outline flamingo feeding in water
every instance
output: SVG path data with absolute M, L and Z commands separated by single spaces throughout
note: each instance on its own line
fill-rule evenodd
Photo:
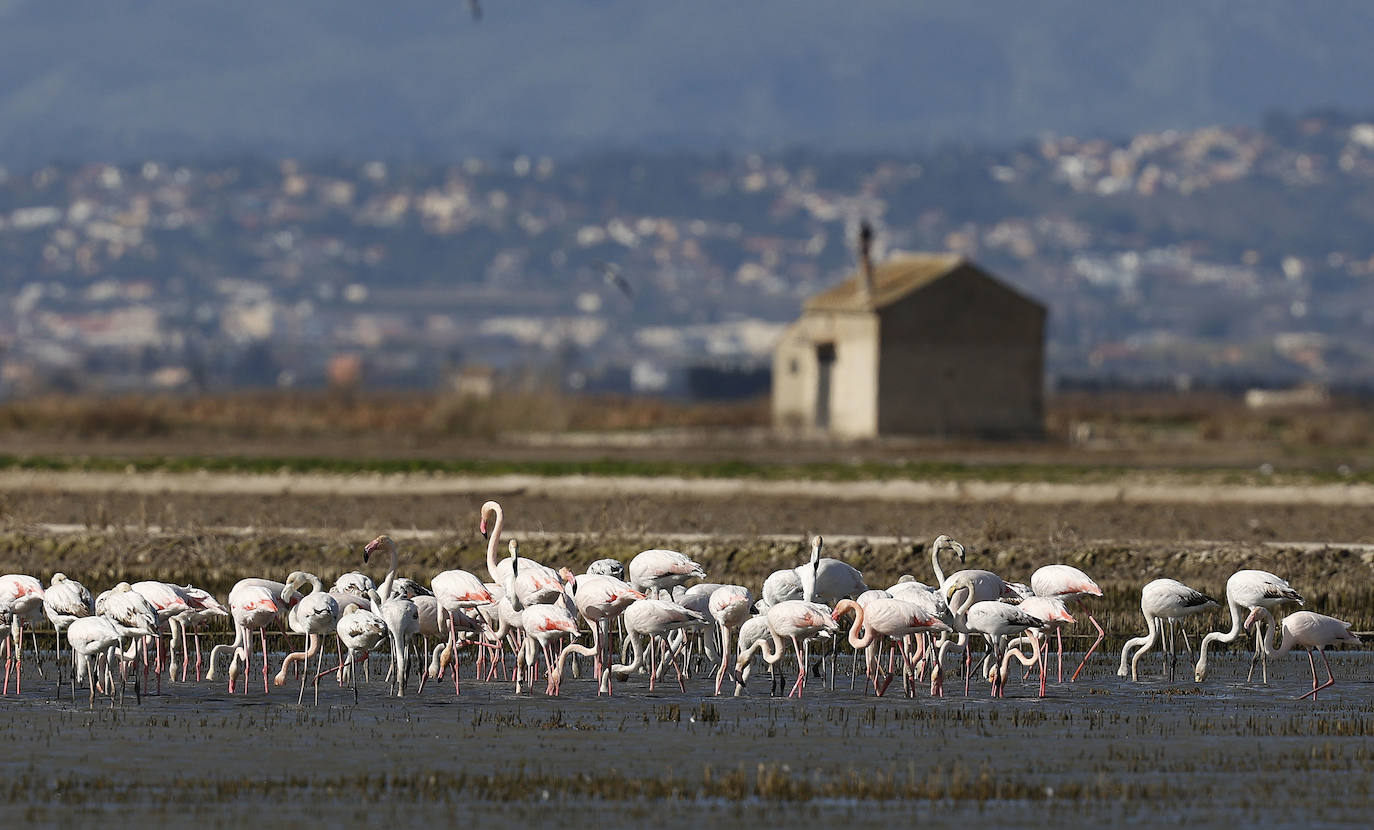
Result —
M 1319 692 L 1335 684 L 1334 676 L 1325 653 L 1325 647 L 1342 643 L 1361 643 L 1360 639 L 1350 630 L 1351 624 L 1335 618 L 1309 611 L 1299 611 L 1286 616 L 1279 627 L 1282 631 L 1281 640 L 1277 646 L 1271 646 L 1267 637 L 1260 639 L 1261 649 L 1267 657 L 1286 654 L 1296 647 L 1300 647 L 1307 651 L 1312 673 L 1312 689 L 1297 698 L 1302 699 L 1310 696 L 1316 701 Z M 1270 628 L 1276 628 L 1272 614 L 1265 606 L 1261 605 L 1254 608 L 1245 620 L 1245 627 L 1248 631 L 1260 617 L 1264 617 Z M 1329 679 L 1319 686 L 1312 651 L 1320 652 Z M 1279 632 L 1275 631 L 1274 639 L 1279 640 Z
M 1122 677 L 1127 676 L 1127 662 L 1131 649 L 1136 648 L 1134 656 L 1130 658 L 1130 674 L 1132 681 L 1137 681 L 1137 665 L 1142 656 L 1153 648 L 1155 644 L 1163 639 L 1162 628 L 1166 622 L 1171 626 L 1166 667 L 1168 681 L 1172 681 L 1176 659 L 1172 634 L 1172 627 L 1177 621 L 1219 607 L 1216 600 L 1174 579 L 1162 578 L 1147 583 L 1142 590 L 1141 609 L 1146 622 L 1147 630 L 1144 636 L 1129 639 L 1123 646 L 1121 660 L 1117 674 Z
M 775 665 L 781 660 L 785 652 L 784 639 L 790 640 L 794 648 L 798 666 L 798 678 L 787 696 L 801 698 L 804 692 L 806 665 L 802 652 L 801 641 L 817 636 L 829 636 L 839 628 L 829 607 L 800 600 L 789 600 L 770 607 L 765 614 L 771 639 L 765 637 L 756 641 L 740 654 L 736 661 L 736 673 L 742 672 L 757 650 L 768 664 Z
M 1206 678 L 1208 669 L 1207 656 L 1209 645 L 1213 642 L 1230 643 L 1238 639 L 1242 630 L 1243 611 L 1248 613 L 1257 607 L 1264 607 L 1272 611 L 1281 605 L 1289 602 L 1304 603 L 1303 598 L 1288 582 L 1273 574 L 1262 570 L 1240 570 L 1227 579 L 1226 598 L 1232 621 L 1232 627 L 1227 632 L 1211 632 L 1204 637 L 1199 648 L 1199 659 L 1195 667 L 1195 682 L 1201 682 Z M 1256 660 L 1261 662 L 1263 682 L 1267 682 L 1267 666 L 1259 640 L 1263 632 L 1257 632 L 1256 652 L 1251 661 L 1247 682 L 1252 678 Z

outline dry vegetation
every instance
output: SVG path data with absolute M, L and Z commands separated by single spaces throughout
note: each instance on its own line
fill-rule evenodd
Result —
M 0 406 L 0 430 L 47 432 L 79 438 L 145 438 L 189 433 L 230 438 L 292 437 L 324 434 L 343 435 L 394 433 L 487 437 L 509 432 L 715 427 L 725 428 L 763 425 L 767 417 L 767 401 L 757 400 L 741 403 L 683 403 L 650 398 L 565 396 L 549 393 L 509 394 L 486 400 L 466 399 L 419 393 L 377 395 L 261 392 L 211 396 L 46 397 L 13 402 Z

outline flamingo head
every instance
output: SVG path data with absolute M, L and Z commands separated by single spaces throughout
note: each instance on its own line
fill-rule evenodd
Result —
M 852 599 L 843 599 L 836 605 L 830 619 L 837 621 L 844 615 L 852 610 L 855 611 L 861 610 L 861 606 Z
M 965 550 L 962 544 L 946 535 L 942 534 L 935 539 L 933 543 L 933 549 L 937 552 L 941 550 L 950 550 L 954 552 L 961 563 L 966 562 Z
M 377 537 L 366 545 L 363 550 L 363 559 L 365 564 L 369 561 L 370 555 L 383 547 L 394 548 L 395 546 L 393 540 L 388 536 L 384 534 Z
M 289 600 L 290 597 L 304 581 L 304 572 L 300 571 L 295 571 L 288 575 L 281 593 L 282 600 Z
M 489 515 L 499 517 L 501 514 L 501 509 L 498 503 L 494 501 L 487 501 L 481 507 L 479 513 L 479 531 L 484 539 L 489 539 L 488 520 Z

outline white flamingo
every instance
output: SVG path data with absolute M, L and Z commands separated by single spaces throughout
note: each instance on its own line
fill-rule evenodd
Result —
M 593 633 L 594 671 L 598 679 L 598 695 L 612 693 L 610 666 L 613 661 L 610 643 L 610 623 L 636 601 L 645 599 L 645 594 L 618 578 L 610 575 L 589 573 L 578 576 L 566 568 L 559 572 L 579 613 L 590 625 Z M 561 653 L 560 659 L 566 659 Z
M 321 647 L 324 637 L 336 631 L 340 610 L 337 600 L 330 594 L 324 591 L 321 580 L 313 574 L 301 571 L 295 571 L 288 575 L 280 596 L 284 602 L 303 585 L 309 585 L 310 589 L 288 612 L 287 623 L 292 632 L 306 635 L 308 639 L 306 651 L 292 652 L 285 657 L 278 673 L 274 679 L 274 684 L 280 686 L 284 684 L 288 670 L 295 662 L 303 662 L 302 681 L 298 698 L 298 705 L 302 703 L 306 682 L 309 677 L 309 659 L 319 653 L 320 657 L 314 677 L 314 687 L 315 703 L 318 704 L 318 688 L 323 656 Z
M 614 664 L 610 671 L 622 679 L 643 667 L 646 650 L 652 654 L 656 640 L 665 640 L 663 651 L 667 652 L 666 638 L 672 632 L 689 627 L 701 627 L 707 624 L 702 616 L 671 601 L 648 598 L 635 601 L 621 615 L 634 652 L 634 658 L 630 664 Z M 673 660 L 666 654 L 656 661 L 651 655 L 649 662 L 649 690 L 654 689 L 656 679 L 662 672 L 668 662 L 672 662 L 678 675 L 679 687 L 685 691 L 685 683 Z M 641 639 L 647 639 L 647 646 L 643 643 Z
M 373 552 L 383 547 L 387 547 L 390 558 L 390 566 L 379 590 L 371 591 L 369 596 L 377 613 L 386 623 L 391 637 L 394 686 L 392 688 L 398 697 L 404 696 L 410 668 L 408 654 L 412 641 L 419 631 L 419 612 L 415 604 L 409 599 L 392 594 L 400 553 L 390 536 L 381 535 L 364 547 L 364 564 Z M 426 681 L 425 672 L 421 671 L 417 693 L 422 693 Z M 383 599 L 383 594 L 390 598 Z
M 146 625 L 126 626 L 104 615 L 95 615 L 76 619 L 66 627 L 66 635 L 72 650 L 75 667 L 74 678 L 84 673 L 90 688 L 89 704 L 93 707 L 99 673 L 99 658 L 105 658 L 104 682 L 105 690 L 111 697 L 112 705 L 114 700 L 113 688 L 116 665 L 123 659 L 121 646 L 124 639 L 132 637 L 156 637 L 156 631 Z M 121 669 L 118 673 L 122 689 L 125 675 Z M 76 692 L 73 684 L 73 698 Z
M 1227 632 L 1211 632 L 1203 638 L 1199 648 L 1199 659 L 1195 667 L 1195 681 L 1200 683 L 1206 679 L 1208 669 L 1207 654 L 1211 642 L 1231 643 L 1240 637 L 1242 629 L 1243 612 L 1249 612 L 1258 606 L 1274 610 L 1288 602 L 1303 604 L 1303 598 L 1288 582 L 1273 574 L 1262 570 L 1241 570 L 1229 576 L 1226 587 L 1226 600 L 1231 614 L 1232 626 Z M 1262 663 L 1263 681 L 1267 683 L 1267 663 L 1264 659 L 1260 643 L 1262 632 L 1257 632 L 1256 654 L 1251 661 L 1250 672 L 1247 676 L 1247 683 L 1252 677 L 1255 664 L 1258 659 Z
M 43 606 L 45 614 L 53 626 L 57 636 L 55 646 L 58 669 L 59 697 L 61 680 L 61 642 L 68 627 L 76 620 L 94 615 L 94 598 L 88 589 L 80 583 L 59 572 L 53 575 L 49 586 L 44 593 Z
M 1162 628 L 1166 623 L 1171 626 L 1181 619 L 1217 608 L 1218 604 L 1216 600 L 1174 579 L 1162 578 L 1147 583 L 1142 589 L 1141 610 L 1145 619 L 1147 630 L 1145 635 L 1127 640 L 1123 647 L 1117 674 L 1124 678 L 1127 674 L 1128 656 L 1130 665 L 1129 671 L 1132 681 L 1138 680 L 1138 661 L 1162 639 Z M 1172 682 L 1176 661 L 1171 632 L 1166 665 L 1167 679 Z M 1136 649 L 1134 656 L 1129 656 L 1132 648 Z
M 496 501 L 487 501 L 481 507 L 479 519 L 479 531 L 487 540 L 487 567 L 492 580 L 506 591 L 514 609 L 520 611 L 525 605 L 556 602 L 563 592 L 563 586 L 559 580 L 557 572 L 531 559 L 517 556 L 513 546 L 511 557 L 498 562 L 496 556 L 504 524 L 504 516 L 501 506 Z M 519 558 L 518 577 L 514 564 Z M 490 517 L 490 531 L 487 524 Z

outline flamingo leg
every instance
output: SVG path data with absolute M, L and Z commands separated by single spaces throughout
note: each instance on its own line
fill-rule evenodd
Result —
M 268 681 L 269 669 L 269 664 L 268 651 L 265 636 L 265 627 L 260 630 L 262 650 L 262 671 L 264 686 L 264 694 L 269 694 L 269 685 Z
M 1093 644 L 1088 647 L 1088 653 L 1083 655 L 1083 662 L 1078 664 L 1078 668 L 1074 671 L 1073 676 L 1069 678 L 1069 682 L 1072 683 L 1078 680 L 1078 673 L 1082 671 L 1084 666 L 1088 665 L 1088 660 L 1107 637 L 1107 632 L 1103 631 L 1101 625 L 1094 619 L 1092 614 L 1088 614 L 1088 622 L 1093 623 L 1093 628 L 1097 628 L 1097 639 L 1093 640 Z
M 1301 699 L 1311 695 L 1315 701 L 1319 692 L 1334 685 L 1334 675 L 1329 664 L 1329 661 L 1323 649 L 1318 649 L 1323 659 L 1324 665 L 1328 673 L 1328 680 L 1320 685 L 1316 685 L 1316 672 L 1314 662 L 1312 665 L 1314 688 L 1309 692 L 1296 699 Z M 1311 650 L 1309 650 L 1309 659 L 1311 662 Z
M 39 649 L 36 630 L 31 628 L 31 639 L 33 647 L 35 668 L 38 672 L 40 679 L 46 679 L 41 658 L 41 653 Z
M 1057 682 L 1062 684 L 1063 653 L 1062 634 L 1062 624 L 1056 626 L 1055 635 L 1056 633 L 1057 655 Z
M 788 695 L 789 698 L 795 695 L 799 700 L 803 695 L 807 668 L 802 648 L 794 634 L 791 638 L 798 661 L 798 678 L 792 689 Z
M 1257 663 L 1264 659 L 1261 646 L 1261 642 L 1263 638 L 1264 626 L 1262 621 L 1255 626 L 1256 631 L 1255 640 L 1255 650 L 1252 656 L 1249 669 L 1247 676 L 1247 683 L 1252 682 L 1254 670 Z M 1267 683 L 1267 666 L 1264 671 L 1264 682 Z

